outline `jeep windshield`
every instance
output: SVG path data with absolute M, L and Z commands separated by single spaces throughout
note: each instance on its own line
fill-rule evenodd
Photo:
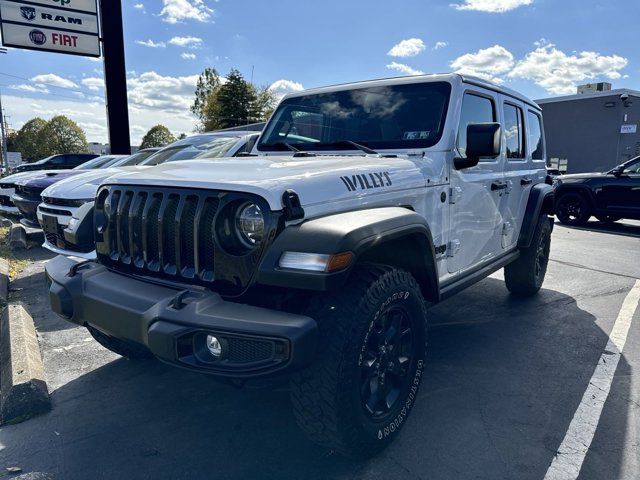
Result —
M 358 150 L 350 141 L 373 150 L 426 148 L 434 145 L 440 140 L 445 122 L 451 87 L 447 82 L 430 82 L 365 88 L 306 95 L 286 99 L 281 102 L 264 132 L 257 147 L 259 151 L 288 151 L 293 147 L 299 150 L 315 151 Z

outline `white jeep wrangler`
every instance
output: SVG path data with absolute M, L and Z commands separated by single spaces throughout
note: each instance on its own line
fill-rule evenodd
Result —
M 278 106 L 253 151 L 254 157 L 169 163 L 136 173 L 112 177 L 97 191 L 94 220 L 97 261 L 80 262 L 60 256 L 50 261 L 46 267 L 52 308 L 66 319 L 85 327 L 108 349 L 128 357 L 154 356 L 173 365 L 236 380 L 289 373 L 294 413 L 301 427 L 317 442 L 347 454 L 363 456 L 376 453 L 398 435 L 412 408 L 424 374 L 428 316 L 427 306 L 446 298 L 504 267 L 506 286 L 515 295 L 533 295 L 540 289 L 548 265 L 553 191 L 546 178 L 544 142 L 540 107 L 521 95 L 478 79 L 451 74 L 370 81 L 305 91 L 287 96 Z

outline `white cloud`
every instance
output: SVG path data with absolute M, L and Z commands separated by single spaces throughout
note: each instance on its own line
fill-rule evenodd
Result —
M 269 88 L 274 94 L 277 98 L 281 98 L 285 95 L 289 93 L 296 92 L 304 90 L 304 86 L 300 83 L 291 80 L 281 79 L 272 83 Z
M 425 73 L 413 68 L 405 64 L 399 63 L 394 61 L 386 65 L 387 70 L 388 69 L 397 71 L 405 75 L 421 75 Z
M 464 0 L 464 3 L 460 4 L 449 4 L 458 10 L 470 10 L 493 13 L 503 13 L 524 6 L 532 4 L 534 0 Z
M 164 48 L 166 47 L 165 43 L 161 41 L 157 42 L 154 41 L 150 39 L 145 41 L 137 40 L 136 39 L 135 43 L 151 48 Z
M 444 48 L 448 46 L 448 43 L 443 41 L 439 41 L 437 42 L 436 42 L 433 48 L 433 50 L 438 50 Z
M 177 114 L 189 115 L 189 107 L 193 101 L 198 75 L 174 77 L 170 76 L 164 76 L 152 71 L 128 78 L 128 95 L 131 108 L 153 108 Z
M 194 60 L 196 57 L 196 55 L 192 53 L 183 53 L 185 52 L 181 53 L 181 58 L 187 60 Z
M 16 85 L 10 85 L 9 88 L 13 90 L 17 90 L 22 91 L 33 93 L 40 93 L 45 94 L 51 92 L 44 85 L 40 84 L 33 85 L 27 84 L 20 84 Z
M 509 77 L 531 80 L 551 93 L 556 94 L 575 94 L 577 83 L 598 78 L 619 79 L 622 75 L 620 71 L 626 67 L 629 61 L 625 58 L 617 55 L 606 56 L 593 51 L 585 51 L 569 55 L 559 50 L 556 46 L 545 41 L 535 50 L 527 54 L 523 59 L 519 61 L 510 73 Z
M 144 8 L 144 4 L 140 3 L 138 3 L 134 5 L 134 9 L 143 10 L 144 12 L 145 6 Z
M 468 53 L 457 58 L 450 63 L 451 68 L 458 73 L 475 76 L 498 83 L 504 82 L 502 76 L 510 71 L 514 64 L 514 57 L 507 49 L 499 45 L 495 45 L 488 48 L 479 50 L 474 53 Z
M 206 22 L 210 20 L 214 10 L 205 5 L 204 0 L 163 0 L 163 7 L 160 13 L 161 16 L 165 22 L 173 24 L 185 21 L 186 20 L 193 20 L 202 22 Z
M 63 88 L 76 88 L 79 86 L 72 81 L 64 78 L 52 73 L 46 74 L 37 75 L 31 78 L 31 81 L 36 83 L 45 84 L 52 86 Z
M 103 78 L 95 77 L 88 77 L 81 80 L 81 83 L 88 88 L 93 91 L 98 91 L 104 88 L 105 84 Z
M 203 41 L 201 38 L 191 36 L 183 37 L 177 36 L 169 39 L 169 44 L 181 47 L 197 48 L 201 45 Z
M 387 55 L 394 57 L 410 57 L 415 56 L 425 50 L 425 45 L 422 39 L 416 38 L 409 38 L 401 41 L 395 45 L 388 51 Z

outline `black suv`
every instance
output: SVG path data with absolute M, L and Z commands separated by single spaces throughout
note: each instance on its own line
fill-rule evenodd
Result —
M 89 153 L 74 153 L 72 154 L 60 154 L 51 156 L 32 163 L 27 163 L 17 166 L 14 171 L 17 173 L 21 172 L 41 170 L 48 170 L 71 169 L 78 166 L 83 163 L 99 156 L 100 155 Z
M 559 176 L 554 179 L 556 204 L 555 209 L 556 214 L 561 223 L 569 225 L 581 225 L 587 222 L 592 215 L 602 222 L 614 222 L 622 218 L 631 219 L 640 219 L 640 155 L 615 168 L 605 173 L 595 173 L 575 174 Z

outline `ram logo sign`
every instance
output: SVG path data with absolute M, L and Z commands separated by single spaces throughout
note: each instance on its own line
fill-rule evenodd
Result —
M 22 6 L 21 5 L 20 10 L 22 17 L 29 21 L 30 21 L 34 20 L 36 16 L 36 12 L 35 8 L 26 6 Z

